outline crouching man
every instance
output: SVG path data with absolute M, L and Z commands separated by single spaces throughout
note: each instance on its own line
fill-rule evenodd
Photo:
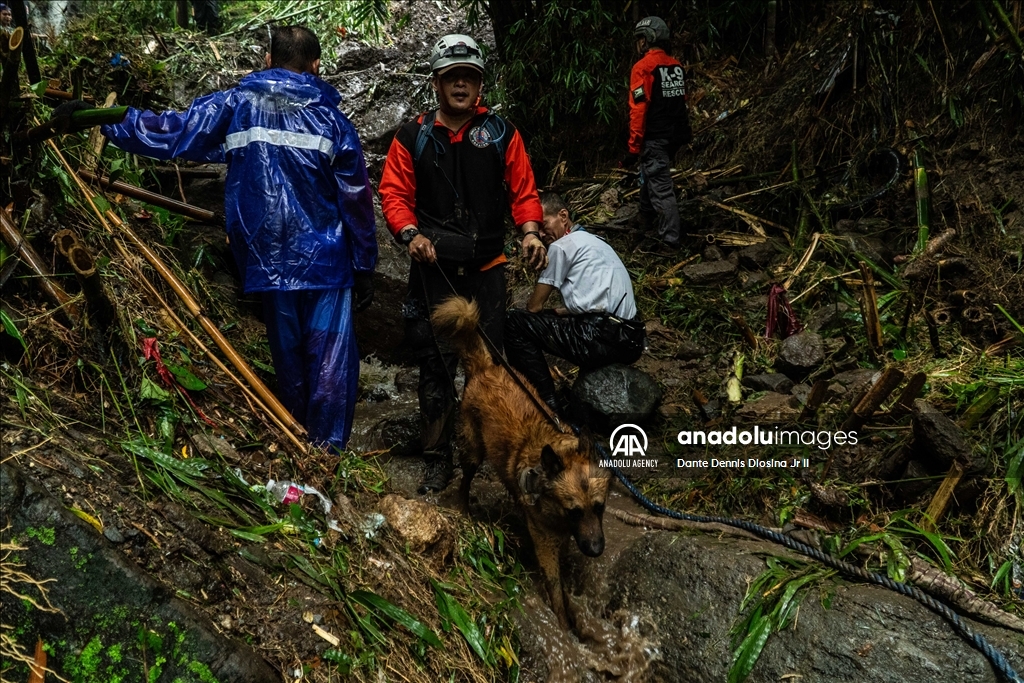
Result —
M 613 248 L 571 219 L 567 206 L 557 193 L 547 192 L 540 195 L 543 212 L 541 239 L 548 247 L 548 265 L 542 272 L 525 310 L 510 310 L 506 317 L 505 348 L 510 363 L 531 382 L 545 402 L 558 412 L 561 408 L 556 399 L 554 384 L 543 352 L 566 359 L 587 370 L 615 363 L 630 364 L 639 358 L 645 347 L 645 326 L 637 319 L 632 285 L 627 271 Z M 559 289 L 565 308 L 544 310 L 545 303 L 555 289 Z

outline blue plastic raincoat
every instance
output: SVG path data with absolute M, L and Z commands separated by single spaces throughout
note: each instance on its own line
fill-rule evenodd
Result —
M 159 114 L 130 108 L 122 124 L 102 126 L 102 133 L 124 151 L 164 160 L 176 157 L 201 162 L 228 162 L 225 202 L 226 227 L 246 292 L 348 288 L 353 285 L 353 270 L 373 271 L 377 257 L 372 195 L 357 131 L 338 108 L 341 98 L 337 90 L 314 75 L 275 68 L 247 75 L 236 88 L 197 98 L 185 113 L 169 111 Z
M 226 226 L 246 292 L 263 292 L 268 334 L 281 401 L 308 430 L 310 441 L 344 448 L 349 438 L 357 391 L 359 361 L 352 324 L 353 271 L 373 271 L 378 257 L 372 197 L 358 134 L 338 107 L 341 97 L 333 87 L 313 75 L 272 68 L 245 77 L 236 88 L 198 98 L 185 113 L 130 110 L 123 123 L 103 127 L 102 133 L 124 151 L 165 160 L 177 157 L 202 162 L 228 162 L 225 204 Z

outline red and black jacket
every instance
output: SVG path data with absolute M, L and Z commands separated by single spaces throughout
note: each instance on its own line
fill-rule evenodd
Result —
M 511 124 L 504 121 L 503 154 L 482 125 L 490 113 L 485 107 L 478 107 L 475 117 L 458 131 L 452 131 L 436 120 L 419 159 L 413 159 L 416 141 L 424 115 L 403 125 L 396 134 L 388 153 L 379 188 L 382 199 L 382 209 L 390 231 L 396 235 L 404 226 L 413 225 L 422 230 L 441 229 L 476 237 L 478 261 L 485 267 L 502 261 L 506 218 L 510 210 L 516 226 L 543 219 L 533 172 L 521 136 Z
M 683 68 L 679 62 L 659 48 L 650 48 L 633 67 L 630 80 L 630 131 L 628 147 L 630 154 L 640 154 L 643 140 L 667 140 L 676 146 L 688 143 L 692 136 L 688 112 Z

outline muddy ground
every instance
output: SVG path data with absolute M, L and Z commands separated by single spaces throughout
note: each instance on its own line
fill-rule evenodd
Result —
M 644 529 L 607 514 L 608 549 L 597 562 L 568 549 L 565 564 L 579 611 L 577 633 L 561 633 L 536 589 L 532 556 L 522 520 L 492 474 L 477 478 L 469 518 L 453 510 L 452 492 L 420 498 L 414 368 L 404 364 L 400 310 L 408 261 L 377 220 L 381 255 L 374 305 L 355 322 L 364 364 L 351 455 L 299 454 L 187 337 L 138 278 L 149 271 L 137 257 L 123 258 L 90 214 L 53 200 L 75 192 L 44 158 L 45 180 L 15 183 L 15 216 L 32 209 L 28 235 L 71 293 L 80 291 L 49 239 L 58 228 L 73 227 L 107 264 L 100 268 L 121 315 L 105 336 L 60 319 L 23 266 L 4 286 L 4 309 L 27 343 L 3 335 L 3 496 L 5 571 L 20 563 L 34 579 L 55 579 L 48 592 L 52 613 L 33 587 L 23 588 L 38 604 L 3 594 L 3 622 L 29 654 L 41 637 L 55 670 L 74 681 L 382 680 L 720 681 L 727 678 L 751 608 L 745 592 L 782 557 L 797 561 L 780 547 L 724 533 Z M 893 576 L 913 557 L 924 561 L 1020 619 L 1022 517 L 1019 482 L 1007 476 L 1022 442 L 1020 406 L 1024 367 L 1015 321 L 1024 321 L 1022 140 L 1002 43 L 989 45 L 981 29 L 965 19 L 950 59 L 961 79 L 937 102 L 934 64 L 942 64 L 944 40 L 914 9 L 858 14 L 851 4 L 840 3 L 773 66 L 707 57 L 691 65 L 692 110 L 698 135 L 675 165 L 688 244 L 676 259 L 643 254 L 634 177 L 611 168 L 581 169 L 551 177 L 579 217 L 616 248 L 632 273 L 650 347 L 635 367 L 657 381 L 661 402 L 641 423 L 651 440 L 646 455 L 660 464 L 628 472 L 655 500 L 679 510 L 733 516 L 784 529 L 835 553 L 866 538 L 858 563 Z M 990 665 L 936 616 L 904 597 L 817 573 L 795 617 L 769 639 L 748 680 L 999 680 Z M 461 11 L 440 3 L 393 3 L 395 16 L 410 16 L 385 46 L 354 39 L 325 60 L 325 77 L 342 91 L 376 179 L 395 125 L 429 105 L 422 36 L 469 29 Z M 273 389 L 258 298 L 243 296 L 220 227 L 177 223 L 125 203 L 133 224 L 197 292 L 211 316 Z M 678 444 L 679 431 L 763 428 L 800 421 L 807 429 L 836 431 L 888 366 L 904 372 L 905 380 L 863 424 L 856 447 L 697 448 Z M 170 92 L 125 88 L 149 107 L 229 85 L 253 65 L 249 39 L 242 34 L 220 43 L 233 68 L 210 61 L 192 80 L 178 78 Z M 216 211 L 222 202 L 222 170 L 165 167 L 129 179 Z M 912 159 L 921 139 L 932 193 L 933 236 L 950 227 L 958 233 L 930 262 L 911 257 L 917 234 Z M 381 525 L 382 499 L 390 493 L 436 505 L 437 538 L 416 552 L 398 525 Z M 161 400 L 154 364 L 141 360 L 140 339 L 157 336 L 165 355 L 207 386 L 192 393 L 212 428 L 180 396 Z M 860 89 L 841 80 L 825 102 L 812 95 L 842 56 L 849 27 L 858 24 L 873 60 Z M 440 633 L 444 648 L 431 649 L 399 623 L 350 600 L 361 589 L 372 590 Z M 785 282 L 803 333 L 798 343 L 765 336 L 771 282 Z M 269 479 L 301 481 L 329 495 L 334 510 L 326 516 L 314 494 L 290 510 L 257 493 Z M 487 643 L 483 656 L 438 612 L 437 583 L 468 609 Z M 922 530 L 923 516 L 954 462 L 964 470 L 933 541 Z M 864 324 L 864 272 L 862 260 L 877 280 L 884 347 L 871 351 Z M 1022 633 L 971 622 L 1021 670 L 1024 666 Z M 799 459 L 800 467 L 676 467 L 677 460 Z M 511 250 L 510 305 L 522 302 L 532 286 L 530 276 Z M 617 486 L 609 507 L 637 514 L 641 509 Z M 552 359 L 566 393 L 578 377 L 575 367 Z M 900 392 L 919 371 L 927 382 L 903 403 Z M 777 585 L 815 570 L 786 563 Z M 821 382 L 822 404 L 805 415 L 812 388 Z M 27 677 L 26 665 L 16 664 L 12 681 Z M 151 37 L 127 40 L 140 53 Z M 815 232 L 818 246 L 798 269 Z M 175 413 L 166 454 L 167 411 Z M 736 315 L 757 338 L 747 341 Z

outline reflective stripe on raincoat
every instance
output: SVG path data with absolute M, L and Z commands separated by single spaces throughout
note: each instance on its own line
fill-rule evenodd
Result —
M 235 88 L 196 99 L 184 114 L 170 111 L 159 114 L 130 108 L 122 124 L 102 126 L 103 135 L 127 152 L 165 160 L 176 157 L 199 162 L 228 162 L 225 202 L 226 227 L 246 292 L 348 288 L 354 285 L 353 271 L 373 271 L 377 254 L 372 194 L 356 129 L 338 108 L 342 96 L 330 85 L 313 75 L 276 68 L 249 74 Z

